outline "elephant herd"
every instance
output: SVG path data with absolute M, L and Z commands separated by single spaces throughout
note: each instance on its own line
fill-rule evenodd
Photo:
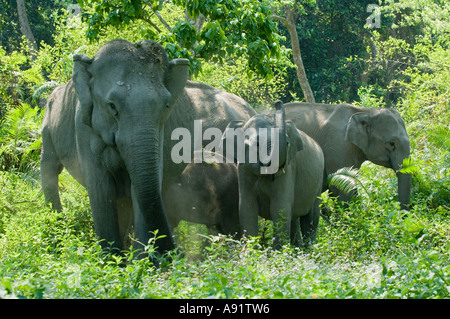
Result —
M 133 44 L 124 40 L 114 40 L 102 46 L 92 59 L 82 54 L 75 54 L 72 79 L 66 84 L 56 88 L 49 97 L 43 122 L 41 168 L 42 186 L 46 200 L 56 209 L 62 210 L 58 188 L 58 176 L 64 168 L 87 189 L 96 233 L 103 246 L 121 250 L 125 248 L 130 230 L 134 230 L 137 248 L 149 241 L 154 231 L 164 235 L 157 242 L 157 252 L 163 253 L 176 247 L 171 231 L 183 220 L 206 224 L 211 232 L 254 236 L 258 235 L 258 216 L 273 220 L 276 225 L 274 247 L 278 248 L 287 242 L 297 245 L 314 241 L 320 214 L 318 197 L 324 189 L 327 175 L 343 167 L 359 168 L 365 160 L 393 169 L 398 175 L 398 198 L 402 208 L 408 208 L 412 176 L 399 172 L 404 159 L 409 157 L 410 143 L 402 117 L 394 109 L 362 108 L 346 104 L 275 103 L 275 109 L 258 115 L 249 104 L 239 97 L 204 84 L 188 81 L 189 63 L 186 59 L 168 60 L 166 52 L 157 42 L 145 40 Z M 223 132 L 245 130 L 241 142 L 241 150 L 226 148 L 223 161 L 195 163 L 173 161 L 171 151 L 176 144 L 171 133 L 179 127 L 194 133 L 194 121 L 202 120 L 204 129 L 214 128 Z M 330 190 L 345 201 L 349 197 L 335 189 Z M 227 145 L 229 136 L 224 133 L 221 145 Z M 205 147 L 208 141 L 202 141 L 201 147 Z

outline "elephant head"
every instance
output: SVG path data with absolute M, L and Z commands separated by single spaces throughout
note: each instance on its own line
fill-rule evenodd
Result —
M 231 121 L 226 129 L 238 129 L 242 130 L 241 138 L 243 139 L 243 144 L 236 140 L 233 155 L 239 164 L 243 165 L 255 174 L 275 174 L 289 163 L 297 151 L 300 151 L 303 147 L 302 139 L 295 126 L 292 121 L 286 121 L 285 116 L 285 111 L 281 101 L 276 101 L 275 106 L 276 110 L 273 118 L 260 114 L 254 116 L 247 121 Z M 239 159 L 240 147 L 244 150 L 245 157 Z M 228 138 L 227 133 L 224 133 L 224 141 Z
M 402 209 L 406 209 L 409 204 L 411 185 L 411 175 L 400 173 L 404 159 L 410 157 L 410 141 L 403 120 L 398 112 L 392 109 L 368 109 L 367 112 L 356 113 L 350 117 L 346 131 L 345 139 L 358 147 L 364 154 L 368 160 L 378 165 L 393 169 L 396 173 L 398 178 L 398 193 L 399 199 Z
M 74 55 L 73 80 L 79 103 L 76 116 L 84 125 L 93 156 L 114 176 L 128 172 L 132 188 L 126 192 L 133 197 L 133 206 L 137 206 L 145 223 L 152 229 L 168 229 L 161 197 L 163 127 L 171 112 L 177 98 L 182 91 L 187 81 L 189 70 L 189 62 L 185 59 L 177 59 L 169 61 L 163 48 L 155 42 L 144 40 L 134 44 L 123 40 L 116 40 L 108 43 L 101 48 L 92 59 L 84 55 Z M 166 245 L 162 243 L 161 248 L 171 249 L 171 243 L 167 241 Z

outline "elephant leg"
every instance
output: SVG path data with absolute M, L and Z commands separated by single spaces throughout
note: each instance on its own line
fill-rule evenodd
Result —
M 280 206 L 271 202 L 271 217 L 273 222 L 274 228 L 275 239 L 274 240 L 274 246 L 273 244 L 274 249 L 281 249 L 283 245 L 290 243 L 291 233 L 291 212 L 290 208 L 280 208 L 287 206 L 285 205 Z
M 223 235 L 223 232 L 220 226 L 216 225 L 207 225 L 207 231 L 208 235 L 213 236 L 218 236 L 221 232 Z
M 290 238 L 291 244 L 295 246 L 296 247 L 301 247 L 302 243 L 302 235 L 300 225 L 300 219 L 298 218 L 293 218 L 291 221 L 291 234 Z
M 88 176 L 86 184 L 90 201 L 95 230 L 98 237 L 102 240 L 100 244 L 104 248 L 112 248 L 114 253 L 123 249 L 122 237 L 120 235 L 116 202 L 116 191 L 114 179 L 112 177 L 106 170 L 87 170 L 93 173 Z
M 133 229 L 134 222 L 133 209 L 132 202 L 130 197 L 124 197 L 117 199 L 117 205 L 118 219 L 120 236 L 125 249 L 131 245 L 131 240 L 130 236 Z
M 258 207 L 255 199 L 251 199 L 249 200 L 242 200 L 239 206 L 239 217 L 242 230 L 242 234 L 243 234 L 249 237 L 251 236 L 253 237 L 258 236 Z
M 253 180 L 248 180 L 243 176 L 239 176 L 239 220 L 242 234 L 248 236 L 248 237 L 252 236 L 253 237 L 258 236 L 258 212 L 259 208 L 257 199 L 258 195 L 254 193 L 253 186 Z
M 249 237 L 253 237 L 258 236 L 258 209 L 254 207 L 256 206 L 254 205 L 249 205 L 248 203 L 244 203 L 246 204 L 239 205 L 239 218 L 241 222 L 242 232 L 244 234 Z
M 59 174 L 62 172 L 63 166 L 60 161 L 53 146 L 53 144 L 49 138 L 47 138 L 43 148 L 40 166 L 41 172 L 42 187 L 46 202 L 50 202 L 54 210 L 62 211 L 62 206 L 60 200 L 59 194 L 58 179 Z
M 320 207 L 319 209 L 320 200 L 317 199 L 314 205 L 309 214 L 304 216 L 300 217 L 300 225 L 304 244 L 308 245 L 309 244 L 315 242 L 317 233 L 317 229 L 319 221 L 320 213 Z

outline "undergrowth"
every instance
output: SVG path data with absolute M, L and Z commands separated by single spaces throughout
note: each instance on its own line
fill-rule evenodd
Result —
M 0 298 L 448 298 L 450 286 L 449 239 L 448 210 L 441 206 L 433 207 L 428 199 L 415 193 L 413 207 L 409 212 L 400 209 L 395 199 L 395 174 L 368 163 L 361 168 L 361 181 L 369 191 L 361 194 L 345 208 L 327 193 L 322 194 L 323 202 L 329 209 L 328 221 L 321 218 L 317 243 L 311 247 L 302 249 L 286 246 L 281 250 L 271 249 L 272 232 L 270 223 L 260 220 L 261 237 L 238 240 L 224 236 L 197 236 L 195 232 L 204 232 L 205 228 L 183 223 L 177 233 L 180 246 L 185 249 L 184 255 L 172 253 L 171 258 L 161 258 L 157 269 L 148 258 L 138 260 L 134 258 L 135 251 L 126 251 L 122 257 L 101 250 L 94 233 L 86 192 L 66 175 L 61 199 L 66 207 L 61 213 L 50 210 L 45 204 L 39 188 L 14 173 L 0 172 Z M 149 243 L 152 250 L 157 241 Z

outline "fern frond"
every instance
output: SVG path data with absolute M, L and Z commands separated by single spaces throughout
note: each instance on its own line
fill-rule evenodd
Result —
M 9 110 L 4 118 L 4 120 L 1 125 L 0 134 L 0 152 L 1 156 L 0 161 L 0 165 L 6 169 L 13 168 L 22 168 L 26 165 L 28 161 L 34 161 L 38 160 L 38 154 L 32 154 L 35 153 L 39 153 L 40 141 L 40 123 L 41 121 L 38 114 L 38 110 L 33 108 L 27 104 L 22 104 L 14 108 Z
M 420 166 L 421 165 L 423 164 L 423 161 L 420 161 L 416 162 L 411 159 L 411 157 L 407 158 L 406 158 L 403 160 L 401 169 L 396 172 L 399 172 L 405 174 L 416 174 L 419 172 Z
M 39 130 L 39 125 L 36 121 L 37 113 L 37 109 L 33 109 L 32 107 L 27 104 L 22 104 L 17 107 L 11 110 L 7 113 L 3 127 L 7 136 L 3 137 L 10 143 L 17 146 L 22 143 L 21 142 L 29 140 L 30 136 L 34 131 Z
M 327 183 L 328 187 L 333 186 L 346 193 L 350 193 L 351 191 L 356 190 L 358 185 L 359 185 L 366 191 L 365 187 L 362 183 L 358 178 L 358 170 L 354 169 L 351 167 L 345 167 L 340 169 L 335 172 L 328 175 L 327 179 Z
M 59 85 L 59 83 L 55 81 L 47 81 L 38 88 L 35 91 L 32 96 L 32 100 L 34 101 L 38 99 L 42 94 L 49 90 L 50 90 Z

